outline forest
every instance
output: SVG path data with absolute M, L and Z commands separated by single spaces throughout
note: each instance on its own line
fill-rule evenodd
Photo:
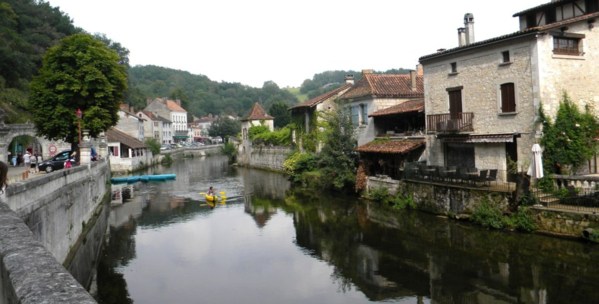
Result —
M 167 97 L 181 100 L 184 108 L 192 115 L 199 117 L 209 114 L 219 115 L 226 114 L 243 117 L 255 102 L 260 102 L 267 111 L 273 110 L 278 111 L 307 99 L 312 98 L 343 84 L 346 75 L 353 75 L 356 80 L 360 79 L 361 73 L 357 71 L 328 71 L 313 75 L 312 79 L 306 79 L 299 88 L 281 88 L 273 81 L 266 81 L 260 89 L 239 83 L 213 81 L 203 75 L 195 75 L 185 71 L 150 65 L 130 67 L 128 58 L 129 52 L 124 45 L 114 41 L 102 34 L 93 35 L 105 43 L 119 54 L 121 64 L 126 66 L 128 77 L 128 88 L 124 95 L 125 102 L 137 109 L 143 109 L 148 99 Z M 57 8 L 42 0 L 1 0 L 0 5 L 0 107 L 4 112 L 4 122 L 9 123 L 23 123 L 30 120 L 28 106 L 29 84 L 41 66 L 45 52 L 65 37 L 86 30 L 75 27 L 71 19 Z M 408 73 L 407 69 L 385 71 L 384 73 Z

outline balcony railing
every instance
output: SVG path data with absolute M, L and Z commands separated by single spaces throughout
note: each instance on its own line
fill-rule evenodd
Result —
M 473 131 L 473 127 L 472 120 L 473 122 L 474 113 L 470 112 L 463 113 L 451 113 L 441 114 L 427 115 L 427 133 L 449 133 L 464 132 Z

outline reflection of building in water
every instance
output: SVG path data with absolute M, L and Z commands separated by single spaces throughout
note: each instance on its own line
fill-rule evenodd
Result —
M 132 198 L 134 194 L 133 187 L 133 185 L 127 184 L 118 184 L 116 185 L 112 185 L 111 201 L 111 205 L 120 205 L 126 202 Z
M 254 220 L 259 228 L 263 228 L 270 219 L 277 211 L 276 207 L 272 206 L 268 201 L 266 203 L 253 205 L 252 201 L 253 199 L 252 195 L 244 195 L 244 211 L 252 216 Z
M 144 196 L 135 196 L 135 190 L 133 185 L 124 185 L 112 185 L 112 191 L 111 210 L 109 218 L 109 223 L 111 227 L 119 227 L 127 223 L 132 218 L 138 218 L 141 216 L 143 208 L 145 208 L 149 200 Z
M 286 192 L 290 187 L 290 183 L 287 177 L 281 174 L 266 171 L 243 168 L 238 168 L 238 171 L 242 177 L 244 189 L 245 193 L 252 193 L 257 195 L 260 197 L 275 199 L 284 199 Z

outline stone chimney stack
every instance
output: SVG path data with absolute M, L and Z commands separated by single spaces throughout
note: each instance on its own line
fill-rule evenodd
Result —
M 374 70 L 372 69 L 363 69 L 362 72 L 362 74 L 373 74 L 374 72 Z
M 417 76 L 418 76 L 422 77 L 424 73 L 423 71 L 423 67 L 422 64 L 417 64 L 416 66 Z
M 460 27 L 459 29 L 458 27 L 458 42 L 459 42 L 458 46 L 460 47 L 466 45 L 466 30 L 464 27 Z
M 464 17 L 465 32 L 466 40 L 466 46 L 475 42 L 474 29 L 474 18 L 472 13 L 466 13 Z
M 417 89 L 417 72 L 415 70 L 411 70 L 410 73 L 411 85 L 411 89 L 412 91 L 416 91 Z
M 181 106 L 181 100 L 180 99 L 176 99 L 175 101 L 177 104 L 177 105 Z
M 345 83 L 348 84 L 349 84 L 353 85 L 354 83 L 354 76 L 351 74 L 349 74 L 345 76 Z

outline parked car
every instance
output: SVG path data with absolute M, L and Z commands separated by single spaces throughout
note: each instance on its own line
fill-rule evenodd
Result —
M 71 150 L 66 150 L 59 153 L 50 159 L 44 161 L 39 164 L 39 170 L 41 171 L 45 171 L 49 173 L 55 170 L 59 170 L 64 168 L 65 161 L 69 158 L 71 154 Z

